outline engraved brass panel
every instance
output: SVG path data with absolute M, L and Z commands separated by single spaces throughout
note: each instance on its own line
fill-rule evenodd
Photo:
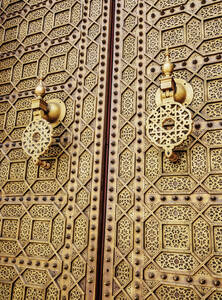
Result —
M 101 181 L 94 178 L 101 178 L 103 143 L 103 127 L 105 108 L 106 59 L 107 55 L 108 26 L 110 5 L 109 1 L 95 0 L 86 1 L 74 0 L 23 0 L 9 1 L 1 1 L 0 8 L 0 133 L 0 252 L 0 300 L 47 299 L 55 300 L 64 299 L 95 299 L 99 213 L 100 209 L 99 197 L 101 192 Z M 58 98 L 65 104 L 66 112 L 64 119 L 52 129 L 53 141 L 48 150 L 42 155 L 41 159 L 50 163 L 50 169 L 35 165 L 32 159 L 22 150 L 21 140 L 24 130 L 32 120 L 31 104 L 34 97 L 34 90 L 41 75 L 47 88 L 44 99 L 48 104 Z
M 222 48 L 221 27 L 222 1 L 158 0 L 115 0 L 114 45 L 114 62 L 112 79 L 108 179 L 105 224 L 100 224 L 101 208 L 100 198 L 103 190 L 103 160 L 107 103 L 105 103 L 108 80 L 107 63 L 110 58 L 107 44 L 110 38 L 110 14 L 112 1 L 104 0 L 3 0 L 0 6 L 0 159 L 0 299 L 9 300 L 43 299 L 64 300 L 98 299 L 98 290 L 102 288 L 102 299 L 127 300 L 222 299 L 222 170 L 221 166 L 222 142 L 221 112 Z M 147 137 L 145 131 L 146 120 L 157 107 L 155 96 L 160 84 L 161 66 L 165 60 L 165 47 L 170 47 L 171 58 L 175 65 L 175 77 L 189 82 L 193 88 L 193 101 L 188 105 L 194 125 L 191 135 L 174 150 L 178 156 L 177 162 L 170 161 Z M 66 105 L 66 115 L 61 124 L 53 129 L 54 142 L 41 159 L 51 162 L 48 170 L 34 164 L 32 160 L 22 149 L 20 141 L 25 128 L 32 120 L 31 104 L 38 76 L 42 76 L 47 87 L 45 101 L 58 98 Z M 99 224 L 105 227 L 104 246 L 103 281 L 96 284 L 97 264 L 101 258 L 97 257 Z
M 221 1 L 153 0 L 116 0 L 116 7 L 114 46 L 114 66 L 111 117 L 107 206 L 106 211 L 106 231 L 105 236 L 103 282 L 103 299 L 127 300 L 134 299 L 152 300 L 195 299 L 222 299 L 221 229 L 222 193 L 221 154 L 222 148 L 221 79 L 222 81 L 221 32 L 222 5 Z M 190 83 L 193 89 L 193 101 L 186 107 L 192 112 L 193 129 L 189 137 L 180 145 L 175 148 L 175 152 L 178 156 L 177 162 L 170 161 L 161 149 L 153 144 L 146 136 L 146 120 L 157 109 L 156 94 L 162 78 L 161 67 L 165 60 L 165 47 L 170 49 L 171 59 L 175 64 L 174 76 Z

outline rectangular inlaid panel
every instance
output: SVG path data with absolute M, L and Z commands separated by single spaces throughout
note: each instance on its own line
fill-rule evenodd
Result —
M 221 35 L 222 1 L 155 0 L 116 0 L 114 50 L 113 85 L 112 98 L 110 146 L 108 181 L 108 193 L 106 213 L 106 232 L 105 237 L 103 295 L 104 299 L 126 300 L 133 299 L 149 300 L 198 299 L 222 299 L 222 216 L 222 167 L 222 117 L 221 86 L 222 78 Z M 186 107 L 191 111 L 193 122 L 193 129 L 186 141 L 175 150 L 179 158 L 177 162 L 171 162 L 164 154 L 163 150 L 150 142 L 146 134 L 147 119 L 156 107 L 155 96 L 160 84 L 161 66 L 165 60 L 165 50 L 168 45 L 170 56 L 175 65 L 174 77 L 184 79 L 192 85 L 194 94 L 192 103 Z
M 77 300 L 96 298 L 95 289 L 97 260 L 98 226 L 99 220 L 103 143 L 103 135 L 105 107 L 107 42 L 109 38 L 109 1 L 95 0 L 86 1 L 74 0 L 25 0 L 9 1 L 1 1 L 0 12 L 0 127 L 0 284 L 0 299 L 9 300 L 47 299 L 54 300 L 64 299 Z M 46 101 L 53 98 L 60 98 L 66 105 L 66 114 L 64 120 L 53 131 L 54 142 L 41 159 L 50 163 L 51 167 L 47 170 L 40 166 L 35 165 L 32 158 L 25 154 L 21 146 L 22 133 L 32 119 L 31 102 L 34 97 L 34 89 L 41 75 L 46 86 Z

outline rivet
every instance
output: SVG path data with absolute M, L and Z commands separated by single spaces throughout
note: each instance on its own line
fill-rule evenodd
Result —
M 214 280 L 213 283 L 215 286 L 219 286 L 220 285 L 220 281 L 218 280 Z
M 135 288 L 138 289 L 139 287 L 139 283 L 137 281 L 135 284 Z
M 140 206 L 136 206 L 136 211 L 140 211 L 141 207 L 140 209 Z
M 205 284 L 206 282 L 206 280 L 202 278 L 200 279 L 199 280 L 200 285 L 201 284 Z
M 137 265 L 141 264 L 140 263 L 140 262 L 137 258 L 135 261 L 136 266 Z
M 187 282 L 192 282 L 193 280 L 191 276 L 188 276 L 186 279 Z
M 140 232 L 140 228 L 138 226 L 136 229 L 137 234 L 138 233 Z
M 150 272 L 148 275 L 148 276 L 151 280 L 152 277 L 153 279 L 155 275 L 154 274 L 154 273 Z
M 175 275 L 174 277 L 173 275 L 173 280 L 176 281 L 180 280 L 179 279 L 179 276 Z

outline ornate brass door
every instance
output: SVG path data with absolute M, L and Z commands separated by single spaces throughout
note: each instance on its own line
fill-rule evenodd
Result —
M 46 0 L 3 0 L 1 4 L 0 45 L 0 194 L 0 300 L 54 300 L 113 299 L 117 300 L 140 299 L 148 300 L 199 299 L 222 299 L 222 116 L 221 91 L 222 73 L 221 40 L 222 1 L 156 0 Z M 165 59 L 165 49 L 168 45 L 171 59 L 175 64 L 174 76 L 189 81 L 193 88 L 194 98 L 188 109 L 192 112 L 193 130 L 188 139 L 175 150 L 180 159 L 173 163 L 165 156 L 163 150 L 151 143 L 146 135 L 146 120 L 156 107 L 155 94 L 160 85 L 161 67 Z M 51 164 L 49 170 L 34 164 L 32 158 L 26 155 L 21 145 L 23 131 L 32 119 L 31 103 L 34 97 L 34 90 L 40 76 L 44 79 L 46 90 L 45 101 L 59 97 L 66 105 L 65 119 L 53 130 L 54 141 L 47 152 L 42 156 L 42 160 Z
M 0 255 L 0 300 L 45 299 L 96 299 L 96 287 L 97 251 L 101 188 L 102 158 L 104 134 L 106 79 L 110 7 L 109 1 L 93 0 L 89 1 L 67 0 L 58 1 L 54 0 L 9 0 L 1 1 L 0 49 L 1 53 L 0 62 L 0 140 L 1 144 L 0 171 L 1 204 L 0 211 L 1 218 Z M 32 118 L 31 103 L 34 97 L 34 91 L 39 76 L 43 77 L 46 88 L 45 100 L 60 98 L 66 105 L 66 114 L 64 120 L 52 131 L 55 140 L 41 160 L 49 162 L 51 166 L 48 170 L 34 164 L 32 158 L 26 155 L 21 146 L 22 133 Z
M 222 299 L 222 249 L 221 244 L 222 234 L 222 205 L 221 201 L 222 185 L 222 119 L 221 93 L 222 87 L 221 39 L 222 1 L 152 0 L 126 0 L 116 2 L 114 50 L 114 65 L 112 99 L 108 183 L 108 193 L 106 211 L 106 231 L 105 236 L 103 282 L 103 299 L 127 300 L 132 299 L 160 300 L 187 299 Z M 190 136 L 176 151 L 180 159 L 175 163 L 170 161 L 164 154 L 162 150 L 151 143 L 146 136 L 146 121 L 151 112 L 156 109 L 155 94 L 160 85 L 161 67 L 165 59 L 165 49 L 168 45 L 172 60 L 175 64 L 174 77 L 185 79 L 192 85 L 194 93 L 193 101 L 188 107 L 192 113 L 193 129 Z

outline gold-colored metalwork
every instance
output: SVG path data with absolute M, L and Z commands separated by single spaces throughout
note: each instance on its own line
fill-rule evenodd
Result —
M 64 118 L 66 113 L 66 109 L 65 105 L 63 101 L 59 99 L 54 99 L 54 98 L 47 101 L 44 101 L 45 91 L 45 87 L 41 78 L 40 79 L 39 83 L 35 89 L 36 98 L 32 100 L 33 117 L 34 121 L 40 118 L 44 118 L 46 120 L 51 124 L 53 128 L 57 126 Z
M 222 49 L 220 24 L 222 5 L 221 1 L 145 0 L 131 1 L 116 1 L 116 11 L 114 43 L 113 76 L 110 140 L 109 147 L 109 165 L 107 195 L 103 281 L 103 299 L 175 300 L 222 299 L 222 217 L 222 155 L 222 96 L 221 92 L 222 64 L 221 53 Z M 176 163 L 167 158 L 161 149 L 146 136 L 146 123 L 148 118 L 162 103 L 162 99 L 157 103 L 155 97 L 161 81 L 159 71 L 165 60 L 165 49 L 169 45 L 171 59 L 175 64 L 174 77 L 184 80 L 192 85 L 194 98 L 186 107 L 186 99 L 184 103 L 174 102 L 176 106 L 191 110 L 194 125 L 192 131 L 186 140 L 174 149 L 178 158 Z M 174 125 L 174 120 L 165 120 L 163 125 L 169 128 Z M 184 99 L 185 94 L 182 88 L 179 99 Z
M 49 299 L 58 300 L 64 299 L 75 300 L 98 300 L 96 293 L 97 259 L 97 249 L 99 234 L 101 196 L 103 188 L 101 181 L 103 170 L 104 125 L 107 106 L 106 102 L 107 60 L 109 50 L 108 43 L 110 39 L 109 27 L 111 1 L 93 0 L 54 0 L 50 1 L 34 0 L 23 0 L 0 2 L 1 23 L 0 28 L 0 239 L 0 300 L 34 299 L 43 300 Z M 35 164 L 31 156 L 22 149 L 21 140 L 26 128 L 34 118 L 34 111 L 39 115 L 43 137 L 49 136 L 46 130 L 53 125 L 53 141 L 46 152 L 40 155 L 40 163 L 50 163 L 49 170 Z M 50 107 L 51 103 L 55 103 L 54 99 L 61 99 L 66 109 L 65 115 L 58 118 L 58 127 L 55 121 L 59 114 L 57 106 Z M 33 92 L 38 84 L 38 76 L 43 76 L 46 88 L 40 87 L 38 92 L 42 99 L 33 98 Z M 33 107 L 35 99 L 37 108 Z
M 180 145 L 184 141 L 186 140 L 192 129 L 192 125 L 191 112 L 183 105 L 187 99 L 192 100 L 192 97 L 187 97 L 191 88 L 185 88 L 191 85 L 183 81 L 175 81 L 172 75 L 174 68 L 173 63 L 170 62 L 169 57 L 169 51 L 167 48 L 166 55 L 166 60 L 162 68 L 163 76 L 160 80 L 161 84 L 160 92 L 158 92 L 156 98 L 158 98 L 157 105 L 159 106 L 149 115 L 147 122 L 147 135 L 152 142 L 159 147 L 163 148 L 167 157 L 174 162 L 178 160 L 178 156 L 173 151 L 175 147 Z
M 7 300 L 29 299 L 48 300 L 99 300 L 178 300 L 222 299 L 222 217 L 222 163 L 222 134 L 221 71 L 222 67 L 221 14 L 222 8 L 221 1 L 152 0 L 126 0 L 122 1 L 94 0 L 24 0 L 8 1 L 1 1 L 0 48 L 0 254 L 0 298 Z M 192 111 L 194 126 L 188 138 L 174 150 L 179 158 L 176 163 L 169 160 L 157 146 L 148 139 L 145 132 L 147 119 L 157 107 L 155 96 L 160 83 L 159 71 L 165 59 L 164 49 L 168 46 L 175 65 L 174 77 L 190 83 L 193 87 L 194 99 L 187 107 Z M 66 107 L 66 115 L 59 125 L 53 129 L 53 137 L 58 137 L 42 156 L 42 160 L 50 163 L 51 167 L 47 170 L 33 163 L 33 159 L 23 151 L 20 143 L 23 132 L 32 119 L 32 92 L 38 83 L 36 79 L 41 73 L 48 88 L 44 101 L 56 98 L 62 99 Z M 107 104 L 108 90 L 112 91 L 110 117 L 109 163 L 106 182 L 104 187 L 104 145 Z M 100 239 L 104 240 L 103 280 L 98 280 L 102 276 L 97 254 L 101 247 Z M 101 203 L 106 203 L 106 222 L 101 225 Z M 112 88 L 107 90 L 108 77 L 106 72 L 113 69 Z M 107 66 L 113 48 L 113 68 Z M 169 119 L 163 126 L 170 127 L 174 123 Z M 107 199 L 100 201 L 104 190 L 107 194 Z M 114 28 L 114 39 L 109 34 L 109 29 Z M 101 226 L 105 232 L 104 238 L 99 234 Z M 110 6 L 115 6 L 115 12 L 111 16 Z M 114 47 L 107 47 L 110 40 L 114 42 Z M 102 289 L 101 297 L 95 292 Z M 115 18 L 113 26 L 109 22 Z
M 25 152 L 30 156 L 31 156 L 36 164 L 41 166 L 46 169 L 50 169 L 50 163 L 40 160 L 40 156 L 44 154 L 49 148 L 52 142 L 52 135 L 53 127 L 55 127 L 64 119 L 66 111 L 65 104 L 59 99 L 51 99 L 46 102 L 43 98 L 45 94 L 45 87 L 41 78 L 40 79 L 39 83 L 35 89 L 36 98 L 32 100 L 33 120 L 25 129 L 23 133 L 22 142 L 22 146 Z
M 193 98 L 193 89 L 190 83 L 189 84 L 186 80 L 179 78 L 174 78 L 172 74 L 174 70 L 174 66 L 172 62 L 170 60 L 169 48 L 167 46 L 166 53 L 166 59 L 162 67 L 162 69 L 163 77 L 160 79 L 161 83 L 161 87 L 157 90 L 155 99 L 157 106 L 161 105 L 166 97 L 169 101 L 168 97 L 173 97 L 173 100 L 182 104 L 186 106 L 190 104 L 192 102 Z
M 31 122 L 26 128 L 23 133 L 22 142 L 23 149 L 27 154 L 33 158 L 34 162 L 38 165 L 40 165 L 47 169 L 50 168 L 50 164 L 46 162 L 44 162 L 40 160 L 40 156 L 44 154 L 49 148 L 52 142 L 52 128 L 51 124 L 44 119 L 36 119 Z
M 175 101 L 180 103 L 186 106 L 190 104 L 192 102 L 193 98 L 193 89 L 191 85 L 186 80 L 179 78 L 173 78 L 175 83 L 175 87 L 174 98 Z M 158 107 L 162 102 L 162 92 L 160 88 L 156 91 L 156 95 L 155 100 Z

